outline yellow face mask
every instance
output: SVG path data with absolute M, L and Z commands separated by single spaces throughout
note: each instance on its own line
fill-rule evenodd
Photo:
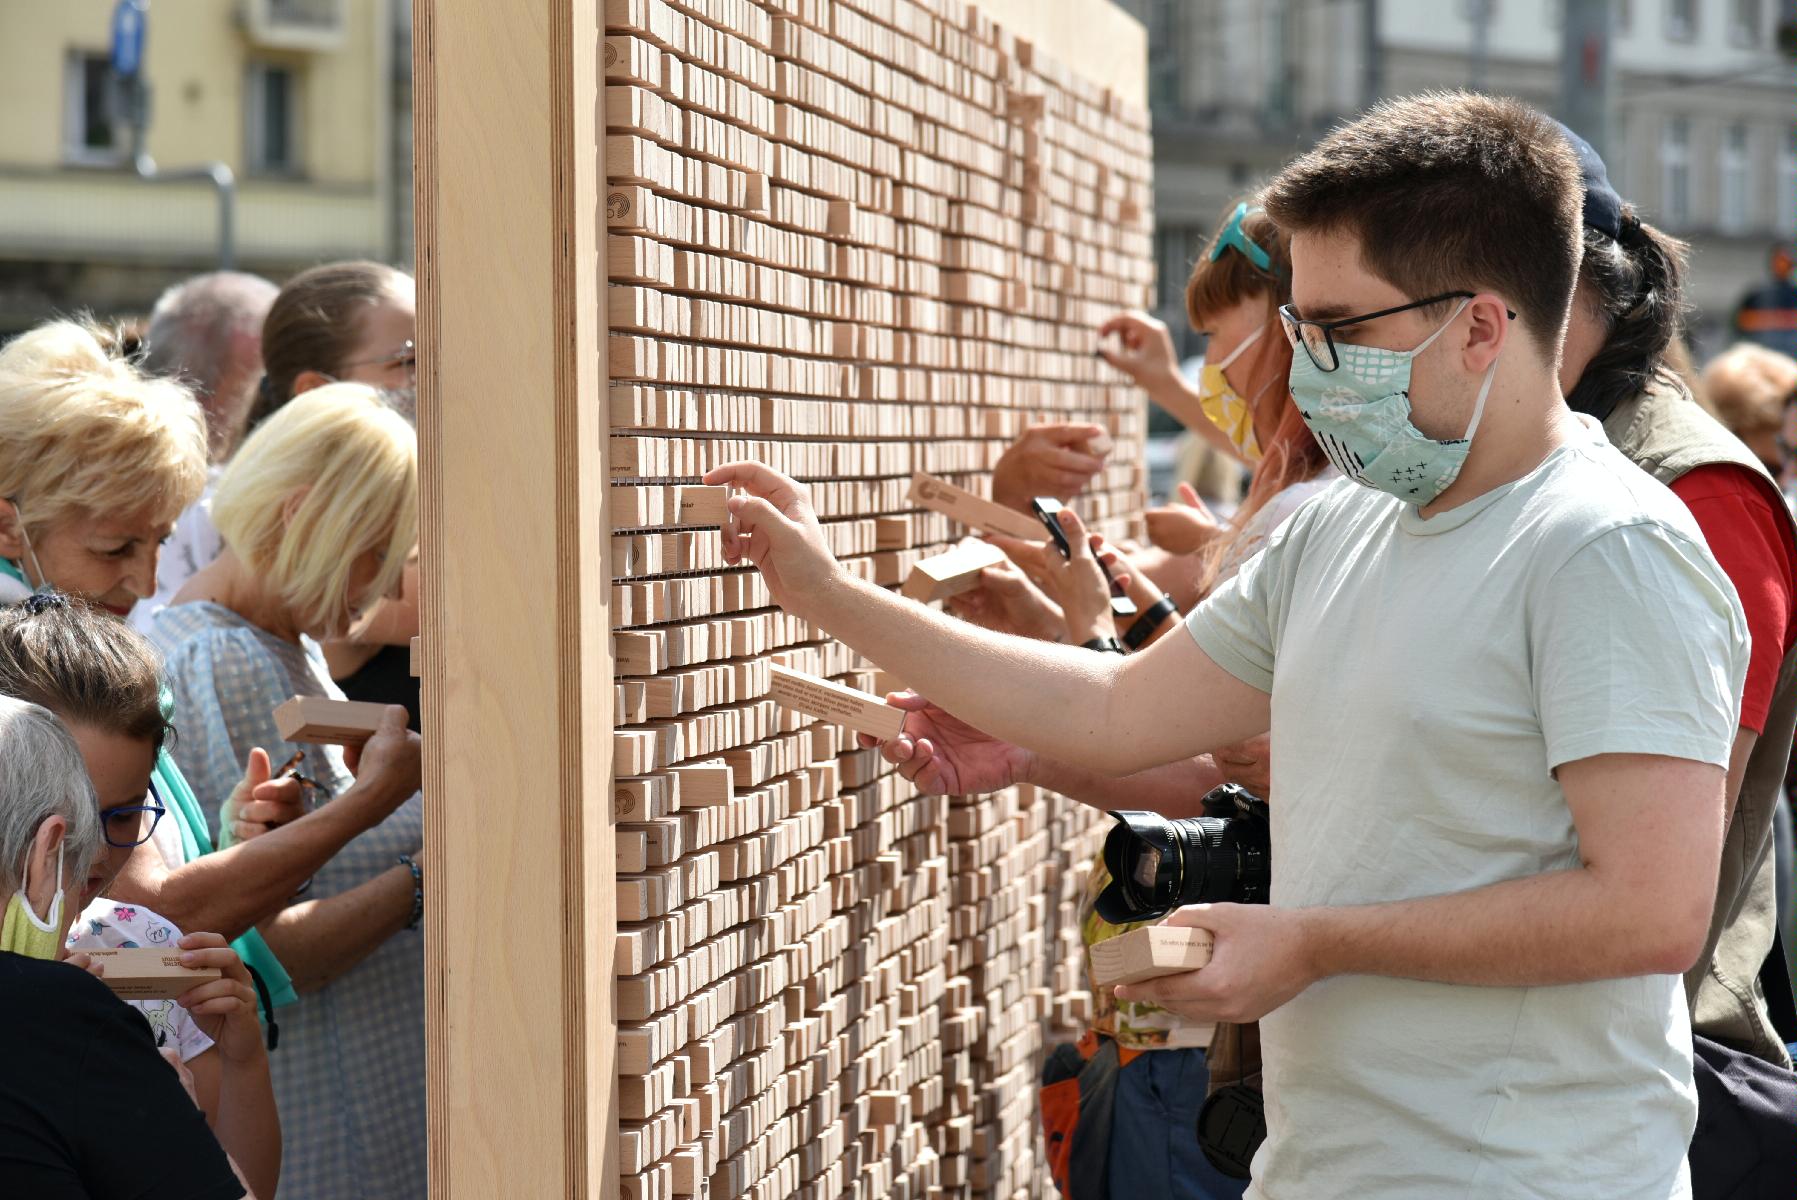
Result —
M 26 897 L 29 869 L 27 863 L 26 880 L 11 898 L 0 921 L 0 949 L 27 957 L 47 961 L 54 960 L 60 947 L 61 921 L 64 900 L 62 849 L 58 846 L 56 888 L 47 918 L 39 918 Z
M 1250 464 L 1260 462 L 1262 454 L 1253 425 L 1252 401 L 1239 395 L 1228 382 L 1223 370 L 1266 333 L 1267 326 L 1263 325 L 1245 339 L 1219 363 L 1205 363 L 1201 371 L 1199 391 L 1202 411 L 1225 435 L 1241 457 Z

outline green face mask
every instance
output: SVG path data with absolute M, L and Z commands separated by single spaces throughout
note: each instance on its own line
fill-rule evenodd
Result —
M 47 920 L 39 920 L 27 896 L 29 861 L 26 868 L 27 878 L 8 903 L 0 929 L 0 950 L 40 960 L 54 961 L 60 948 L 62 907 L 64 902 L 63 885 L 63 859 L 60 846 L 57 851 L 57 876 L 56 889 Z

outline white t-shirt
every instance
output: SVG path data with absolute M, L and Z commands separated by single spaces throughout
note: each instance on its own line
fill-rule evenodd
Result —
M 90 904 L 71 926 L 66 944 L 70 950 L 174 946 L 183 935 L 170 922 L 142 906 L 122 904 L 102 897 Z M 148 1019 L 158 1046 L 177 1049 L 184 1064 L 215 1045 L 212 1039 L 197 1026 L 188 1011 L 171 999 L 127 1001 Z
M 1727 765 L 1748 656 L 1749 638 L 1737 597 L 1682 503 L 1605 443 L 1594 424 L 1524 478 L 1427 520 L 1397 499 L 1343 480 L 1300 511 L 1187 621 L 1200 647 L 1225 670 L 1272 695 L 1272 904 L 1286 907 L 1365 904 L 1456 892 L 1578 865 L 1578 837 L 1553 769 L 1601 753 L 1649 753 Z M 1685 996 L 1678 976 L 1658 975 L 1549 987 L 1472 987 L 1368 976 L 1336 976 L 1314 985 L 1261 1021 L 1268 1139 L 1255 1159 L 1249 1197 L 1283 1200 L 1346 1196 L 1426 1200 L 1464 1196 L 1644 1200 L 1689 1196 L 1685 1156 L 1697 1112 Z

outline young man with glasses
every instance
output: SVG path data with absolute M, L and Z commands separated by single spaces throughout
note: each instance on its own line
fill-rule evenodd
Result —
M 753 561 L 778 601 L 914 684 L 959 719 L 1017 745 L 1120 775 L 1176 761 L 1272 728 L 1272 905 L 1187 907 L 1170 919 L 1214 932 L 1215 955 L 1207 968 L 1127 990 L 1202 1020 L 1262 1020 L 1268 1128 L 1250 1197 L 1508 1195 L 1660 1199 L 1690 1194 L 1683 1155 L 1695 1120 L 1689 1025 L 1678 976 L 1702 951 L 1718 869 L 1725 773 L 1748 646 L 1740 605 L 1682 505 L 1566 409 L 1555 378 L 1578 264 L 1581 190 L 1578 165 L 1553 122 L 1513 100 L 1438 93 L 1385 104 L 1332 134 L 1274 180 L 1264 204 L 1292 242 L 1293 400 L 1350 478 L 1307 505 L 1173 636 L 1127 658 L 1014 640 L 953 621 L 853 577 L 830 558 L 803 487 L 755 463 L 720 467 L 706 481 L 743 486 L 727 553 Z

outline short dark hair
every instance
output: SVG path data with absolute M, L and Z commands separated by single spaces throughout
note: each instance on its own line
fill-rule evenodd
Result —
M 1579 263 L 1582 189 L 1579 166 L 1558 125 L 1521 101 L 1462 92 L 1432 92 L 1382 102 L 1361 117 L 1338 128 L 1280 172 L 1262 197 L 1269 216 L 1289 234 L 1346 231 L 1358 238 L 1364 263 L 1375 274 L 1415 299 L 1455 290 L 1490 289 L 1506 299 L 1542 350 L 1555 357 L 1562 341 Z
M 149 643 L 126 623 L 60 594 L 41 594 L 0 610 L 0 693 L 47 708 L 69 726 L 81 725 L 148 742 L 159 751 L 172 733 L 161 706 L 160 660 Z

